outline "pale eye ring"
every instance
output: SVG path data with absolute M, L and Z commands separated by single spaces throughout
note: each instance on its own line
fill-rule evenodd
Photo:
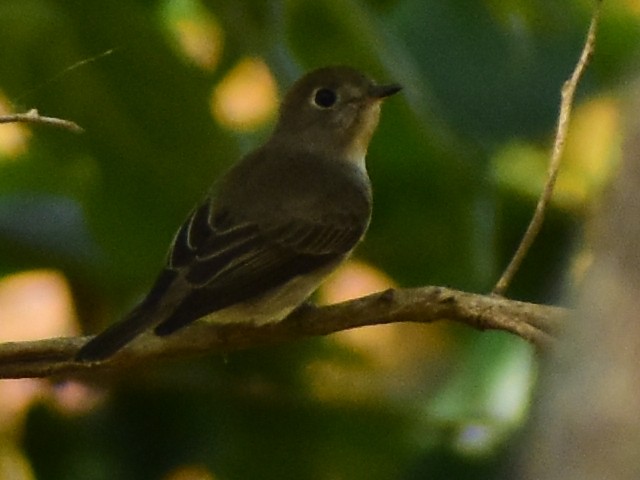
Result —
M 323 87 L 317 89 L 314 93 L 313 100 L 313 104 L 318 107 L 325 109 L 332 108 L 330 107 L 334 106 L 338 99 L 337 93 L 333 90 L 328 88 Z

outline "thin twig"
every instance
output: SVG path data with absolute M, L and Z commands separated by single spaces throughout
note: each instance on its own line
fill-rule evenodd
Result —
M 91 63 L 101 60 L 102 58 L 110 55 L 116 51 L 116 49 L 112 48 L 91 57 L 82 59 L 67 67 L 58 73 L 32 88 L 24 92 L 17 97 L 13 98 L 13 102 L 15 103 L 44 89 L 50 85 L 65 77 L 70 73 L 83 67 Z
M 546 211 L 552 195 L 558 174 L 565 143 L 576 88 L 589 62 L 594 50 L 597 29 L 600 16 L 602 0 L 597 0 L 584 46 L 575 68 L 568 80 L 564 83 L 561 94 L 561 102 L 555 139 L 547 174 L 547 180 L 529 225 L 520 243 L 509 264 L 496 284 L 492 293 L 496 295 L 503 295 L 509 286 L 540 231 L 543 223 Z
M 14 123 L 19 122 L 26 123 L 50 125 L 56 127 L 66 129 L 74 133 L 83 133 L 84 129 L 74 122 L 69 120 L 52 117 L 41 116 L 37 109 L 31 109 L 26 113 L 22 113 L 6 115 L 0 115 L 0 123 Z

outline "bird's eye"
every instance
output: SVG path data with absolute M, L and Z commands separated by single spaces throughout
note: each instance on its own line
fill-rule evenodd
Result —
M 313 100 L 314 104 L 319 107 L 324 108 L 330 108 L 335 104 L 337 100 L 337 96 L 336 92 L 330 89 L 326 88 L 319 88 L 315 93 Z

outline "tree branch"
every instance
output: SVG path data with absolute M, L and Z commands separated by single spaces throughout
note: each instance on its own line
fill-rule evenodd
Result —
M 83 133 L 84 129 L 74 122 L 68 120 L 52 117 L 41 116 L 37 109 L 32 109 L 25 113 L 4 115 L 0 115 L 0 124 L 5 123 L 27 123 L 48 125 L 69 130 L 74 133 Z
M 597 0 L 584 46 L 578 61 L 569 79 L 564 83 L 561 93 L 561 102 L 555 139 L 548 168 L 546 183 L 539 199 L 534 213 L 526 231 L 514 255 L 495 286 L 492 293 L 496 295 L 503 295 L 506 291 L 529 251 L 541 229 L 547 208 L 552 196 L 558 174 L 563 153 L 576 89 L 594 51 L 597 29 L 599 21 L 601 8 L 601 0 Z
M 281 322 L 260 327 L 248 324 L 240 324 L 216 326 L 198 322 L 168 337 L 160 338 L 150 333 L 145 333 L 109 360 L 101 363 L 79 363 L 72 360 L 75 354 L 89 337 L 57 338 L 26 342 L 13 342 L 0 344 L 0 378 L 67 377 L 81 377 L 90 371 L 92 379 L 99 372 L 125 368 L 154 359 L 180 357 L 210 353 L 225 353 L 295 340 L 305 337 L 326 335 L 340 331 L 363 326 L 404 322 L 430 323 L 440 320 L 456 321 L 480 330 L 501 330 L 512 333 L 530 342 L 538 348 L 548 347 L 568 314 L 567 309 L 515 301 L 495 296 L 486 296 L 458 291 L 442 287 L 424 287 L 411 289 L 390 290 L 354 300 L 323 307 L 303 307 Z

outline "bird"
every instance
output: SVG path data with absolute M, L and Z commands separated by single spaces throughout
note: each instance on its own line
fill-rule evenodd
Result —
M 329 274 L 348 258 L 367 230 L 372 213 L 372 190 L 365 163 L 368 146 L 378 124 L 382 100 L 400 91 L 399 84 L 378 84 L 358 70 L 344 65 L 316 69 L 295 82 L 283 98 L 274 130 L 264 144 L 235 163 L 196 206 L 174 236 L 164 266 L 147 295 L 123 319 L 87 341 L 74 356 L 77 362 L 98 362 L 110 358 L 140 334 L 151 329 L 160 337 L 169 335 L 195 321 L 217 324 L 248 322 L 259 325 L 281 321 L 307 300 Z

